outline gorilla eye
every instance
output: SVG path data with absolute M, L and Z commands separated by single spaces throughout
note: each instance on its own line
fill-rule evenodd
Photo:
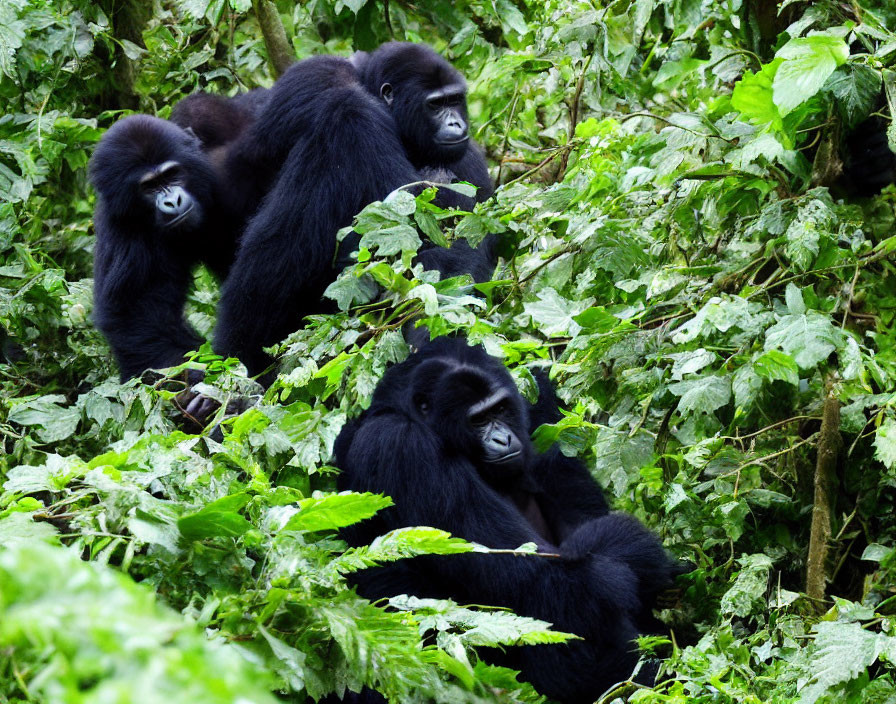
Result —
M 484 412 L 470 417 L 471 424 L 475 427 L 480 427 L 486 425 L 489 419 L 489 414 Z
M 425 414 L 429 412 L 430 407 L 427 398 L 422 394 L 415 394 L 414 399 L 414 403 L 417 408 L 421 413 Z

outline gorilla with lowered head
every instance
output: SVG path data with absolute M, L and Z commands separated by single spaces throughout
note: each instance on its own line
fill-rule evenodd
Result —
M 121 120 L 106 132 L 90 160 L 90 179 L 99 197 L 95 215 L 96 244 L 94 254 L 94 320 L 109 342 L 118 363 L 122 381 L 138 375 L 146 369 L 178 365 L 186 352 L 198 348 L 202 340 L 183 318 L 183 311 L 195 266 L 202 262 L 223 278 L 234 257 L 238 232 L 222 203 L 214 170 L 195 135 L 163 119 L 137 114 Z
M 557 447 L 536 455 L 528 436 L 532 423 L 557 420 L 556 398 L 546 381 L 540 380 L 541 399 L 533 408 L 522 398 L 502 363 L 462 340 L 439 338 L 385 373 L 366 412 L 342 429 L 335 450 L 340 489 L 383 493 L 393 498 L 394 506 L 344 532 L 349 544 L 362 545 L 395 528 L 429 525 L 493 548 L 514 548 L 531 541 L 544 553 L 559 553 L 560 558 L 477 554 L 420 557 L 364 571 L 356 576 L 360 594 L 373 600 L 403 593 L 512 608 L 517 614 L 543 619 L 584 639 L 563 644 L 509 649 L 499 662 L 516 669 L 542 693 L 564 703 L 592 702 L 611 684 L 629 677 L 638 658 L 633 639 L 656 626 L 651 613 L 659 594 L 669 588 L 682 568 L 666 554 L 659 540 L 632 516 L 609 513 L 604 495 L 582 463 L 562 455 Z
M 297 327 L 304 316 L 325 310 L 320 297 L 336 276 L 337 230 L 348 225 L 364 206 L 405 185 L 435 176 L 468 181 L 478 187 L 477 200 L 483 200 L 493 192 L 482 152 L 468 135 L 465 82 L 460 74 L 427 46 L 392 42 L 369 54 L 360 53 L 349 59 L 331 56 L 314 56 L 290 67 L 269 92 L 268 101 L 255 123 L 237 139 L 227 157 L 225 183 L 247 185 L 227 195 L 228 200 L 251 212 L 254 202 L 262 203 L 246 228 L 233 271 L 223 288 L 215 340 L 216 352 L 241 358 L 252 375 L 263 371 L 272 361 L 261 349 L 280 340 Z M 476 251 L 462 244 L 449 258 L 446 250 L 421 255 L 424 265 L 451 274 L 464 270 L 484 278 L 490 274 L 491 242 Z M 475 202 L 445 188 L 436 199 L 440 205 L 470 208 Z

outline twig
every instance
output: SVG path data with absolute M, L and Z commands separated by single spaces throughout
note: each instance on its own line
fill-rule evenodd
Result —
M 585 82 L 585 77 L 595 54 L 596 48 L 593 48 L 585 63 L 577 81 L 576 88 L 570 108 L 570 112 L 568 136 L 569 143 L 574 139 L 575 133 L 579 118 L 579 106 Z M 562 181 L 568 164 L 570 153 L 568 149 L 561 157 L 561 161 L 556 178 L 557 183 Z
M 742 441 L 769 431 L 781 426 L 786 425 L 801 420 L 821 420 L 821 417 L 802 415 L 800 416 L 796 416 L 773 423 L 761 429 L 749 434 L 737 436 L 720 436 L 720 439 Z

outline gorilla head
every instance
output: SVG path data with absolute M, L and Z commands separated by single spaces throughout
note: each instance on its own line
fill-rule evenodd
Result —
M 415 165 L 452 162 L 462 158 L 468 147 L 469 141 L 466 96 L 466 84 L 461 74 L 429 47 L 417 44 L 394 42 L 382 46 L 372 53 L 354 60 L 361 70 L 362 80 L 366 88 L 372 95 L 380 97 L 390 109 L 409 157 Z
M 104 136 L 91 159 L 90 177 L 103 205 L 107 218 L 120 223 L 133 232 L 191 232 L 201 225 L 211 200 L 215 177 L 195 135 L 165 120 L 145 115 L 134 115 L 119 121 Z
M 528 434 L 529 421 L 527 404 L 516 388 L 509 374 L 499 361 L 485 353 L 481 347 L 471 347 L 459 339 L 439 338 L 428 345 L 417 355 L 411 358 L 412 370 L 403 369 L 404 390 L 400 398 L 389 399 L 391 404 L 401 406 L 408 417 L 428 427 L 434 437 L 440 438 L 442 452 L 448 456 L 462 456 L 472 462 L 483 479 L 496 488 L 519 482 L 521 476 L 531 464 L 534 452 Z M 387 380 L 379 387 L 385 391 L 393 387 Z

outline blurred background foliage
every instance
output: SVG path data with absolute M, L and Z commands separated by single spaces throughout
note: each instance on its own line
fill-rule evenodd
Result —
M 896 702 L 896 506 L 896 268 L 896 188 L 872 198 L 854 198 L 842 178 L 844 137 L 870 114 L 890 115 L 896 98 L 896 11 L 889 0 L 612 0 L 311 0 L 298 4 L 277 0 L 4 0 L 0 13 L 0 702 L 297 701 L 372 685 L 396 702 L 538 701 L 511 673 L 478 661 L 473 646 L 562 641 L 538 622 L 442 602 L 395 599 L 389 611 L 358 598 L 345 585 L 345 575 L 373 561 L 470 549 L 438 531 L 417 529 L 347 553 L 333 532 L 386 505 L 378 496 L 334 495 L 330 451 L 343 422 L 363 409 L 386 366 L 408 355 L 399 328 L 419 316 L 439 335 L 460 331 L 504 359 L 524 393 L 532 393 L 532 369 L 547 368 L 569 410 L 561 422 L 536 431 L 540 446 L 555 442 L 587 462 L 618 508 L 636 514 L 661 535 L 671 552 L 694 563 L 678 607 L 663 613 L 671 637 L 645 639 L 644 648 L 668 659 L 655 689 L 624 685 L 603 699 L 639 702 Z M 91 327 L 92 196 L 84 172 L 92 148 L 107 127 L 132 110 L 167 117 L 176 101 L 200 88 L 229 95 L 276 80 L 259 18 L 274 9 L 296 57 L 371 49 L 392 38 L 430 43 L 467 76 L 472 125 L 501 187 L 494 199 L 455 221 L 432 209 L 427 194 L 373 204 L 360 216 L 361 256 L 329 289 L 342 312 L 316 318 L 281 344 L 282 374 L 266 393 L 206 347 L 192 363 L 207 371 L 203 391 L 216 398 L 249 397 L 251 408 L 222 422 L 223 439 L 184 431 L 172 377 L 120 385 L 105 340 Z M 436 239 L 500 234 L 502 260 L 493 282 L 473 289 L 465 279 L 443 281 L 410 265 L 415 238 L 394 239 L 396 224 Z M 217 282 L 200 270 L 189 319 L 205 335 L 213 329 Z

